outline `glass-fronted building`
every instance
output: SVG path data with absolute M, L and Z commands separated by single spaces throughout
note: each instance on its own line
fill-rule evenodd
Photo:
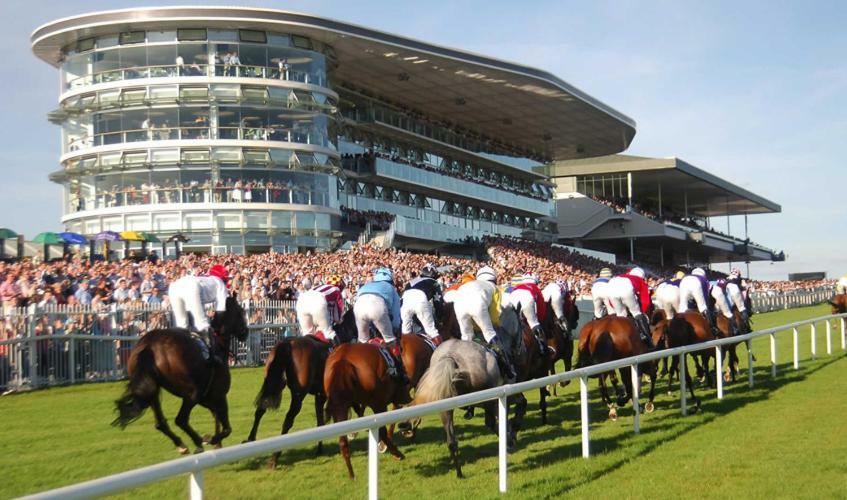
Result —
M 60 70 L 61 90 L 58 107 L 48 118 L 61 127 L 61 168 L 50 177 L 64 187 L 64 225 L 68 231 L 91 235 L 105 230 L 150 232 L 164 238 L 180 232 L 191 238 L 190 248 L 215 252 L 290 251 L 307 248 L 331 249 L 356 235 L 344 213 L 374 211 L 394 215 L 390 230 L 399 245 L 431 248 L 491 233 L 551 239 L 555 232 L 554 189 L 549 180 L 529 166 L 625 150 L 635 133 L 632 120 L 550 75 L 538 70 L 431 45 L 315 16 L 259 9 L 197 7 L 140 9 L 89 14 L 48 23 L 32 33 L 34 54 Z

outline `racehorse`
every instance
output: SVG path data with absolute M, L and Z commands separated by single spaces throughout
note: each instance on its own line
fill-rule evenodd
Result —
M 580 331 L 578 350 L 579 354 L 579 366 L 586 366 L 590 364 L 598 364 L 646 353 L 647 347 L 639 336 L 635 323 L 632 318 L 615 316 L 610 315 L 587 323 Z M 654 399 L 657 363 L 653 362 L 639 364 L 639 368 L 647 373 L 650 379 L 650 387 L 648 403 L 644 406 L 647 413 L 652 412 L 654 408 Z M 620 376 L 625 388 L 625 394 L 618 393 L 617 406 L 623 406 L 630 399 L 633 393 L 632 381 L 628 367 L 619 369 Z M 613 420 L 617 420 L 617 409 L 610 399 L 606 385 L 605 380 L 609 374 L 605 373 L 598 376 L 602 397 L 609 409 L 609 417 Z M 658 343 L 661 339 L 661 331 L 655 331 L 653 335 L 654 343 Z
M 833 297 L 833 299 L 828 301 L 831 306 L 831 314 L 842 314 L 847 312 L 847 294 L 838 294 Z
M 504 378 L 500 372 L 494 354 L 480 344 L 457 339 L 445 341 L 433 354 L 429 368 L 417 386 L 415 398 L 412 404 L 421 404 L 502 385 Z M 505 307 L 501 313 L 498 334 L 504 343 L 504 347 L 514 353 L 521 342 L 517 313 L 510 307 Z M 458 456 L 458 445 L 455 433 L 454 410 L 451 409 L 440 414 L 445 433 L 451 460 L 459 478 L 463 477 Z M 489 401 L 482 404 L 485 414 L 485 424 L 492 432 L 497 433 L 496 417 L 496 401 Z M 506 423 L 509 427 L 509 446 L 516 444 L 517 431 L 513 421 Z M 517 401 L 516 417 L 521 410 Z M 523 402 L 525 412 L 525 398 Z
M 128 364 L 129 384 L 123 396 L 115 402 L 119 415 L 111 424 L 124 428 L 139 417 L 147 407 L 151 407 L 155 416 L 155 428 L 171 439 L 181 454 L 185 454 L 189 451 L 180 437 L 171 431 L 161 409 L 160 392 L 162 388 L 182 399 L 182 405 L 175 420 L 177 426 L 189 435 L 195 446 L 195 453 L 203 452 L 203 440 L 189 424 L 189 417 L 192 410 L 198 404 L 210 410 L 216 420 L 216 432 L 208 442 L 217 448 L 231 432 L 228 416 L 227 394 L 230 388 L 231 379 L 227 363 L 231 338 L 246 340 L 248 330 L 243 310 L 234 295 L 226 299 L 225 313 L 217 314 L 212 322 L 213 336 L 218 351 L 224 353 L 224 363 L 210 362 L 205 358 L 199 341 L 191 336 L 187 330 L 173 328 L 153 330 L 145 335 L 131 351 Z
M 281 394 L 287 384 L 291 395 L 291 401 L 282 426 L 281 435 L 288 433 L 301 409 L 303 401 L 308 394 L 313 395 L 317 425 L 321 427 L 324 423 L 324 405 L 326 401 L 323 384 L 325 363 L 330 353 L 330 344 L 322 341 L 311 335 L 305 335 L 299 337 L 287 338 L 277 344 L 266 361 L 264 381 L 255 402 L 254 422 L 246 442 L 254 441 L 263 415 L 270 409 L 278 409 L 281 403 Z M 334 329 L 342 342 L 349 342 L 355 333 L 355 321 L 352 310 L 344 314 L 341 321 Z M 269 463 L 270 468 L 276 467 L 280 455 L 278 451 L 272 457 Z M 322 443 L 318 441 L 317 450 L 318 455 L 322 450 Z
M 548 345 L 553 351 L 551 354 L 549 374 L 556 374 L 555 364 L 561 359 L 564 363 L 566 372 L 572 369 L 573 346 L 573 342 L 570 336 L 570 331 L 576 327 L 578 318 L 578 310 L 573 303 L 571 311 L 575 311 L 575 316 L 572 312 L 567 319 L 568 329 L 563 329 L 561 325 L 548 315 L 542 327 L 545 332 L 550 332 L 547 339 Z M 548 390 L 548 395 L 551 388 L 554 396 L 556 395 L 556 386 L 552 385 Z M 561 387 L 567 386 L 571 381 L 567 380 L 559 383 Z M 550 304 L 548 300 L 548 311 L 550 311 Z
M 331 417 L 336 422 L 346 421 L 351 408 L 360 414 L 364 407 L 370 407 L 374 413 L 385 412 L 389 404 L 402 405 L 410 402 L 409 385 L 401 382 L 389 374 L 389 368 L 378 347 L 372 344 L 342 344 L 332 352 L 327 360 L 324 375 L 324 391 L 327 396 L 326 411 L 327 418 Z M 350 479 L 354 478 L 347 435 L 339 436 L 339 448 L 346 465 Z M 379 432 L 380 439 L 395 458 L 403 460 L 404 456 L 395 446 L 385 427 L 380 427 Z
M 664 330 L 664 343 L 667 348 L 672 348 L 690 345 L 714 340 L 708 320 L 701 313 L 694 311 L 687 311 L 682 313 L 678 313 L 671 319 L 657 325 L 654 330 Z M 692 399 L 695 403 L 697 412 L 701 411 L 700 401 L 695 395 L 689 369 L 685 371 L 686 380 Z M 678 373 L 679 365 L 679 358 L 674 355 L 668 379 L 668 392 L 671 393 L 671 386 L 674 372 Z M 694 353 L 695 361 L 698 354 L 703 357 L 708 356 L 709 352 L 703 353 Z M 685 354 L 682 362 L 686 362 Z

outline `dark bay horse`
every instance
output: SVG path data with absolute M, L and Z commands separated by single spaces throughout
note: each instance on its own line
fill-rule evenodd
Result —
M 228 416 L 227 396 L 231 381 L 227 362 L 231 337 L 246 340 L 248 331 L 243 309 L 233 295 L 226 300 L 226 312 L 216 315 L 212 323 L 219 352 L 225 353 L 225 363 L 211 362 L 205 359 L 198 340 L 192 337 L 186 329 L 166 329 L 154 330 L 146 334 L 131 351 L 128 364 L 129 383 L 124 395 L 114 403 L 119 414 L 112 424 L 124 428 L 130 423 L 140 417 L 147 407 L 152 407 L 156 422 L 155 427 L 173 441 L 182 455 L 189 451 L 180 437 L 171 431 L 161 409 L 160 390 L 164 389 L 182 399 L 182 405 L 175 420 L 177 426 L 189 435 L 195 446 L 195 452 L 203 452 L 203 440 L 189 424 L 189 417 L 192 410 L 198 404 L 210 410 L 216 420 L 216 432 L 208 443 L 217 447 L 231 432 Z
M 665 328 L 664 335 L 664 345 L 668 348 L 680 347 L 714 340 L 708 320 L 698 312 L 689 310 L 681 313 L 677 313 L 674 317 L 662 324 L 658 324 L 654 330 Z M 695 395 L 689 369 L 685 373 L 687 385 L 698 412 L 702 411 L 700 401 Z M 668 392 L 671 393 L 671 386 L 674 373 L 678 373 L 679 367 L 679 358 L 674 355 L 668 377 Z M 713 349 L 707 349 L 711 352 L 692 353 L 696 360 L 697 356 L 703 357 L 713 353 Z M 684 355 L 683 360 L 687 359 Z
M 573 347 L 573 341 L 570 335 L 570 330 L 576 327 L 576 322 L 579 316 L 577 307 L 574 303 L 570 308 L 566 307 L 566 312 L 568 315 L 567 324 L 569 328 L 563 329 L 559 322 L 554 319 L 552 314 L 548 314 L 542 327 L 548 336 L 547 339 L 548 345 L 552 350 L 549 370 L 549 374 L 556 374 L 555 364 L 561 359 L 565 366 L 565 371 L 570 371 L 572 367 Z M 552 388 L 553 395 L 556 395 L 556 387 L 553 385 L 547 388 L 548 394 Z M 567 386 L 571 381 L 567 380 L 559 383 L 561 387 Z M 548 300 L 548 311 L 552 311 L 550 303 Z
M 578 350 L 579 360 L 578 366 L 587 366 L 591 364 L 598 364 L 646 353 L 648 349 L 639 336 L 634 320 L 630 318 L 610 315 L 587 323 L 580 331 Z M 648 374 L 650 381 L 650 389 L 645 411 L 653 412 L 657 362 L 640 363 L 639 368 Z M 625 389 L 625 394 L 618 394 L 617 405 L 624 406 L 633 394 L 632 379 L 629 367 L 618 369 Z M 617 409 L 609 396 L 605 380 L 609 374 L 602 374 L 598 377 L 602 397 L 609 409 L 609 417 L 613 420 L 617 420 Z M 661 331 L 653 333 L 654 343 L 661 339 Z
M 836 294 L 832 299 L 828 301 L 831 307 L 831 314 L 842 314 L 847 312 L 847 294 Z

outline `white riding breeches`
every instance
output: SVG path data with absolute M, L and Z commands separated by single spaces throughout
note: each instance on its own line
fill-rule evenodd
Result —
M 552 282 L 542 290 L 542 295 L 545 301 L 550 303 L 552 309 L 555 316 L 560 322 L 566 319 L 565 316 L 565 295 L 560 286 Z
M 369 341 L 370 337 L 369 327 L 372 323 L 376 329 L 387 343 L 395 340 L 395 336 L 393 330 L 388 309 L 383 298 L 375 294 L 364 294 L 358 296 L 353 308 L 358 334 L 358 342 L 365 343 Z
M 609 314 L 608 301 L 608 282 L 597 282 L 592 285 L 591 292 L 594 308 L 594 315 L 597 320 Z
M 678 312 L 682 313 L 688 311 L 688 304 L 690 300 L 694 300 L 700 313 L 705 314 L 708 310 L 708 306 L 703 291 L 700 280 L 695 276 L 686 276 L 680 281 L 679 290 L 679 303 Z
M 489 305 L 484 297 L 471 289 L 465 289 L 463 285 L 456 293 L 454 304 L 454 309 L 461 333 L 462 340 L 473 341 L 474 323 L 479 328 L 486 341 L 489 342 L 496 334 L 488 309 Z
M 520 310 L 530 328 L 534 328 L 540 325 L 537 314 L 537 304 L 531 292 L 523 289 L 516 289 L 509 292 L 510 302 L 516 309 L 520 306 Z
M 447 290 L 443 295 L 443 299 L 444 303 L 453 303 L 455 299 L 456 293 L 458 292 L 457 288 L 452 290 Z
M 198 332 L 203 331 L 209 328 L 209 320 L 201 300 L 200 284 L 195 280 L 189 279 L 181 279 L 174 282 L 169 286 L 168 293 L 170 300 L 174 319 L 174 323 L 177 328 L 189 329 L 192 321 L 194 327 Z M 189 319 L 189 313 L 191 317 L 191 322 Z
M 439 335 L 434 322 L 433 306 L 423 291 L 416 289 L 409 289 L 403 293 L 401 309 L 402 331 L 403 335 L 412 333 L 413 320 L 416 316 L 427 335 L 432 338 Z
M 716 309 L 724 315 L 728 319 L 732 319 L 733 316 L 731 307 L 727 297 L 723 290 L 718 286 L 713 286 L 711 289 L 711 295 L 715 301 Z
M 740 288 L 737 284 L 733 283 L 728 283 L 726 289 L 727 294 L 732 304 L 734 304 L 738 311 L 742 312 L 746 311 L 746 306 L 744 300 L 743 295 Z
M 301 335 L 314 334 L 319 331 L 323 333 L 326 338 L 330 340 L 336 336 L 331 322 L 326 299 L 322 292 L 311 290 L 300 294 L 295 307 L 298 322 L 300 326 Z
M 661 283 L 656 290 L 656 301 L 659 308 L 665 311 L 667 319 L 671 319 L 673 317 L 679 306 L 680 298 L 680 288 L 669 283 Z
M 616 315 L 620 317 L 626 317 L 628 312 L 634 317 L 636 317 L 642 314 L 632 283 L 629 279 L 621 277 L 614 277 L 608 283 L 608 296 Z

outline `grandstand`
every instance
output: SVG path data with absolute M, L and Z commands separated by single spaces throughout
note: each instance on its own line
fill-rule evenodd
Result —
M 649 158 L 626 155 L 613 155 L 595 158 L 556 162 L 551 165 L 537 168 L 539 172 L 550 176 L 556 185 L 556 207 L 559 242 L 615 254 L 619 261 L 642 262 L 664 267 L 703 265 L 726 262 L 775 261 L 784 259 L 784 255 L 751 240 L 747 232 L 747 215 L 781 212 L 779 205 L 677 158 Z M 744 216 L 744 238 L 720 232 L 710 226 L 716 217 Z

